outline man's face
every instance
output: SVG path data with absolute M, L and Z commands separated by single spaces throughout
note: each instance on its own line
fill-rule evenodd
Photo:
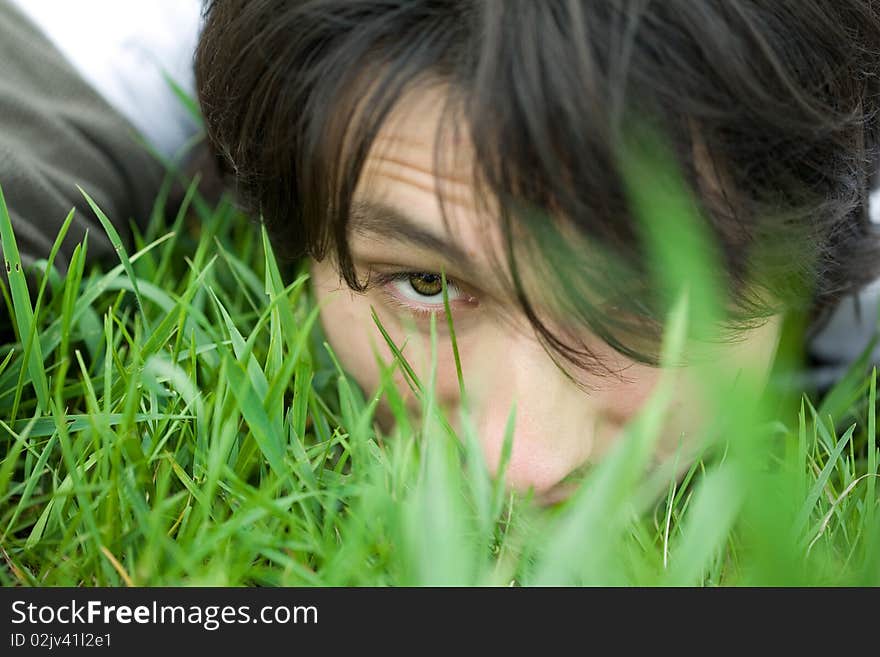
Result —
M 518 491 L 533 488 L 539 501 L 552 502 L 565 497 L 571 488 L 565 478 L 601 457 L 652 393 L 661 370 L 627 359 L 596 338 L 580 337 L 617 375 L 579 373 L 580 386 L 563 373 L 541 344 L 499 277 L 500 226 L 485 205 L 477 202 L 471 182 L 469 144 L 451 137 L 435 142 L 444 100 L 441 90 L 407 95 L 383 128 L 373 146 L 355 193 L 350 248 L 361 281 L 369 276 L 373 284 L 364 294 L 349 291 L 330 259 L 311 263 L 312 280 L 319 302 L 323 303 L 322 323 L 329 341 L 344 366 L 368 393 L 380 387 L 380 370 L 374 354 L 381 353 L 387 362 L 392 356 L 371 317 L 372 307 L 396 344 L 405 346 L 404 355 L 424 382 L 430 373 L 430 314 L 437 314 L 438 341 L 436 394 L 454 422 L 460 402 L 458 379 L 445 316 L 439 274 L 444 271 L 471 415 L 491 471 L 498 467 L 507 420 L 515 403 L 515 434 L 506 480 Z M 700 414 L 700 385 L 688 368 L 677 368 L 676 393 L 656 455 L 657 462 L 665 460 L 696 431 Z M 746 363 L 759 363 L 768 369 L 776 346 L 779 321 L 770 321 L 735 343 L 722 346 L 712 360 L 732 376 Z M 396 383 L 415 409 L 418 405 L 401 376 Z M 442 174 L 436 175 L 436 147 L 441 149 Z M 528 263 L 519 263 L 528 278 Z

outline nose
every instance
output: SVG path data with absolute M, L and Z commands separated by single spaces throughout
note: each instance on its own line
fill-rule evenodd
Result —
M 500 465 L 506 431 L 512 412 L 514 425 L 512 448 L 506 472 L 508 486 L 520 491 L 534 490 L 537 496 L 545 495 L 558 486 L 563 479 L 588 461 L 593 450 L 597 411 L 589 394 L 572 382 L 553 361 L 534 336 L 522 334 L 498 341 L 491 347 L 481 349 L 479 354 L 471 354 L 468 363 L 471 371 L 464 373 L 472 422 L 477 430 L 484 456 L 491 472 L 497 476 Z

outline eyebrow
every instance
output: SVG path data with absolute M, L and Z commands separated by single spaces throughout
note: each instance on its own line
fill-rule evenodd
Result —
M 420 226 L 408 215 L 394 207 L 381 202 L 369 201 L 353 201 L 351 208 L 351 216 L 350 231 L 368 237 L 379 237 L 401 243 L 407 243 L 438 254 L 465 273 L 475 273 L 474 264 L 461 246 L 438 235 L 431 231 Z

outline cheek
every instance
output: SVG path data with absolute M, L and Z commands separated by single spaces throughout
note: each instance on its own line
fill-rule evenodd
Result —
M 312 263 L 311 269 L 312 285 L 317 301 L 321 306 L 320 321 L 328 341 L 340 362 L 346 369 L 366 391 L 371 391 L 380 384 L 380 372 L 375 360 L 368 331 L 371 327 L 370 312 L 370 303 L 366 296 L 353 293 L 339 279 L 332 266 L 328 262 Z
M 608 385 L 600 394 L 601 419 L 596 438 L 596 458 L 606 454 L 616 441 L 621 438 L 620 430 L 638 414 L 656 391 L 661 376 L 673 376 L 673 393 L 663 417 L 663 423 L 655 447 L 655 460 L 659 462 L 674 456 L 679 447 L 689 452 L 698 442 L 705 419 L 705 401 L 702 397 L 697 373 L 686 368 L 663 372 L 658 368 L 637 364 L 629 368 L 625 375 L 627 380 Z
M 387 364 L 392 364 L 393 354 L 372 319 L 371 306 L 375 309 L 380 321 L 396 345 L 402 348 L 407 360 L 423 383 L 427 382 L 430 371 L 430 340 L 422 333 L 404 329 L 396 316 L 384 309 L 368 295 L 354 293 L 341 282 L 331 265 L 324 263 L 313 263 L 311 269 L 313 290 L 321 307 L 321 323 L 328 341 L 341 364 L 367 394 L 371 394 L 381 386 L 381 373 L 376 354 Z M 438 358 L 436 392 L 440 401 L 449 404 L 457 402 L 459 389 L 453 354 L 448 341 L 441 334 L 438 338 Z M 397 389 L 413 409 L 418 404 L 405 378 L 398 370 L 394 378 Z M 460 345 L 463 359 L 467 354 L 467 345 L 463 341 Z M 383 414 L 380 410 L 380 422 Z

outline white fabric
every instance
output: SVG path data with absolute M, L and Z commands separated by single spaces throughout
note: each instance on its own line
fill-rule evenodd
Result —
M 871 222 L 875 224 L 880 224 L 880 189 L 871 192 L 869 199 L 869 214 Z
M 165 79 L 166 74 L 193 97 L 194 93 L 193 57 L 201 21 L 202 0 L 12 0 L 47 36 L 79 72 L 107 101 L 130 121 L 159 153 L 170 159 L 196 131 L 196 125 Z

